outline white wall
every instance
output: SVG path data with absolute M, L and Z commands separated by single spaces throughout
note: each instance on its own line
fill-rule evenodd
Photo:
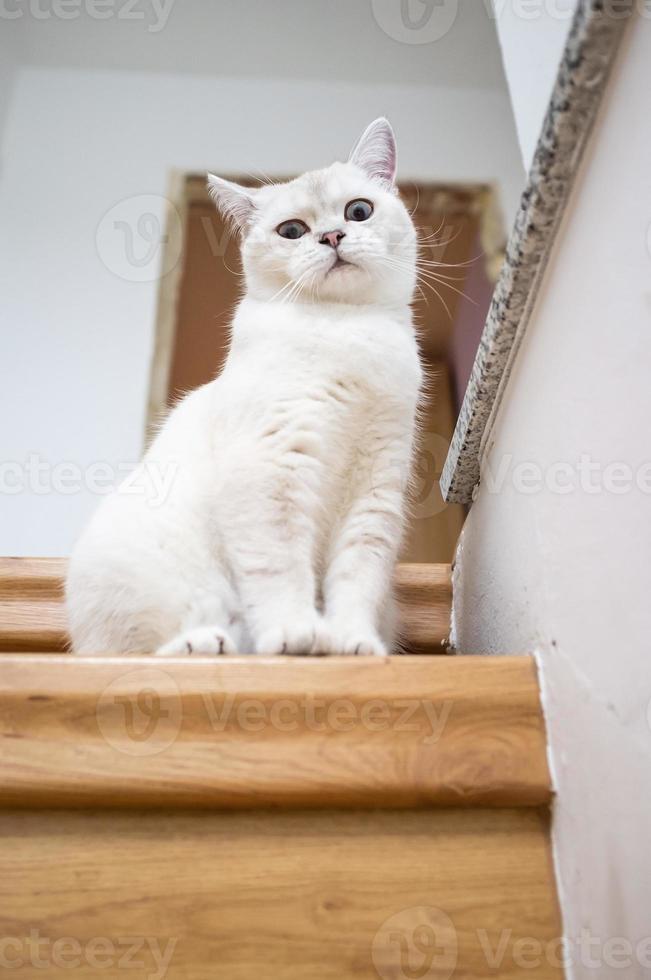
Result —
M 26 35 L 25 24 L 21 21 L 10 21 L 2 23 L 0 33 L 0 176 L 4 167 L 4 138 L 6 121 L 13 95 L 14 84 L 18 70 L 23 65 L 25 57 L 25 39 Z
M 382 112 L 392 117 L 398 134 L 401 176 L 425 179 L 498 180 L 507 212 L 513 213 L 523 180 L 506 91 L 332 82 L 235 79 L 176 74 L 24 68 L 18 74 L 6 126 L 6 160 L 0 188 L 0 265 L 7 281 L 2 294 L 2 395 L 8 410 L 0 421 L 2 457 L 13 468 L 4 485 L 22 480 L 23 492 L 0 494 L 2 512 L 0 554 L 66 554 L 98 498 L 87 489 L 75 493 L 73 474 L 66 476 L 70 492 L 62 493 L 61 472 L 51 468 L 67 461 L 84 471 L 94 462 L 133 463 L 141 451 L 158 282 L 131 282 L 110 272 L 96 248 L 96 233 L 103 216 L 116 204 L 136 195 L 165 195 L 170 168 L 238 173 L 258 168 L 274 175 L 322 165 L 346 153 L 364 124 Z M 39 474 L 25 472 L 32 453 L 50 469 Z M 40 492 L 56 479 L 59 490 Z
M 651 131 L 648 125 L 649 65 L 651 61 L 651 20 L 638 18 L 625 42 L 535 308 L 489 440 L 479 493 L 466 524 L 456 566 L 454 624 L 456 645 L 466 653 L 538 653 L 558 800 L 555 809 L 554 834 L 567 934 L 575 945 L 575 978 L 643 977 L 651 970 L 651 944 L 647 944 L 644 964 L 634 952 L 625 968 L 626 945 L 651 936 L 651 709 Z M 582 954 L 575 943 L 584 927 L 599 941 Z M 624 946 L 604 945 L 621 937 Z M 600 965 L 585 965 L 591 955 Z M 574 489 L 562 490 L 572 478 Z
M 549 101 L 574 12 L 577 6 L 577 0 L 538 0 L 492 0 L 493 8 L 506 76 L 513 107 L 524 166 L 527 171 L 530 167 Z

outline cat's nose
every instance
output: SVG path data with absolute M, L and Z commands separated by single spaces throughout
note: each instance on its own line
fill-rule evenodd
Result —
M 345 237 L 345 233 L 340 230 L 332 230 L 334 231 L 329 231 L 322 234 L 319 240 L 321 244 L 328 245 L 334 249 L 336 249 L 340 242 Z

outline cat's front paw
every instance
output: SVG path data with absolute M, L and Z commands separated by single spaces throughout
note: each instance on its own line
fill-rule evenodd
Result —
M 264 656 L 274 656 L 278 655 L 299 656 L 317 655 L 327 652 L 326 641 L 326 634 L 321 617 L 316 616 L 298 617 L 285 624 L 265 630 L 258 636 L 255 645 L 256 654 Z
M 372 627 L 348 628 L 339 628 L 335 627 L 329 631 L 328 652 L 333 655 L 354 656 L 372 656 L 383 657 L 388 656 L 389 652 L 387 646 Z
M 230 636 L 224 630 L 217 626 L 203 626 L 191 629 L 179 634 L 166 644 L 158 648 L 154 653 L 158 656 L 164 657 L 187 656 L 215 656 L 233 654 L 237 652 L 235 644 Z

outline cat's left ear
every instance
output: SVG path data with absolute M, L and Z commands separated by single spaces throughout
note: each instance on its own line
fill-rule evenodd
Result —
M 381 183 L 387 189 L 393 189 L 396 173 L 396 143 L 393 130 L 387 119 L 383 117 L 379 117 L 368 126 L 351 151 L 349 162 L 354 164 L 364 171 L 368 177 Z
M 252 218 L 255 208 L 256 189 L 246 187 L 212 174 L 208 174 L 208 190 L 215 203 L 218 210 L 226 219 L 230 221 L 241 231 L 245 230 Z

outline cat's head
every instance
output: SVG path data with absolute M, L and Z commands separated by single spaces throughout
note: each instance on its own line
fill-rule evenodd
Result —
M 415 283 L 416 235 L 411 218 L 395 189 L 396 149 L 393 131 L 387 120 L 380 117 L 367 128 L 354 147 L 346 163 L 335 163 L 322 170 L 309 172 L 289 182 L 248 188 L 209 174 L 209 188 L 219 210 L 240 230 L 242 238 L 242 258 L 248 293 L 256 298 L 279 301 L 338 302 L 358 304 L 403 305 L 411 301 Z

